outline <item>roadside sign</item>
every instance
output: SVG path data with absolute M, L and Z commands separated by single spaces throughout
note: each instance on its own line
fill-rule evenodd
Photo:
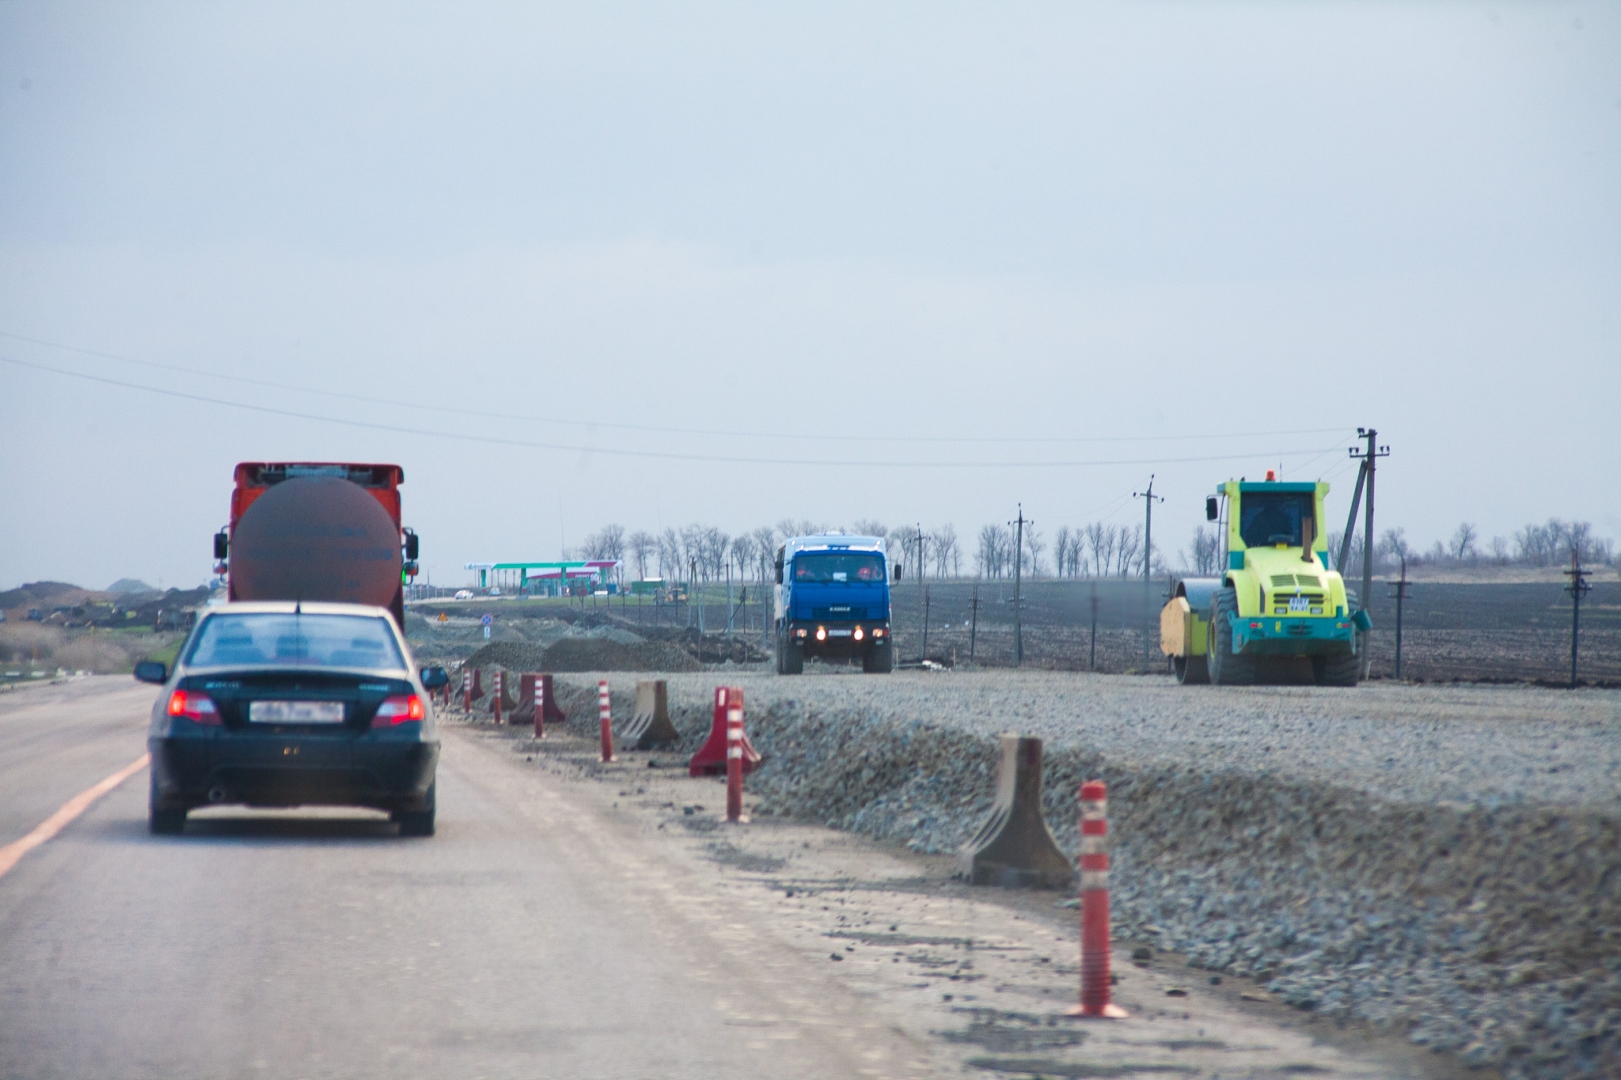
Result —
M 488 627 L 492 625 L 493 621 L 493 616 L 489 614 L 483 614 L 481 621 L 483 626 Z

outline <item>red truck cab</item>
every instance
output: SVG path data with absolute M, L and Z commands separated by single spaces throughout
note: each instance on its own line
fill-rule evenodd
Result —
M 243 551 L 226 562 L 245 514 L 268 490 L 289 480 L 308 478 L 347 481 L 371 496 L 382 507 L 393 527 L 392 543 L 403 553 L 398 583 L 394 586 L 391 602 L 384 603 L 373 588 L 373 601 L 389 608 L 403 630 L 404 585 L 417 574 L 418 540 L 413 530 L 401 527 L 401 504 L 399 486 L 404 480 L 402 467 L 392 464 L 293 462 L 242 462 L 235 467 L 229 526 L 214 537 L 215 572 L 227 576 L 229 600 L 271 599 L 242 584 L 232 564 L 263 553 Z M 355 555 L 353 531 L 328 519 L 300 533 L 283 525 L 279 535 L 289 537 L 285 557 L 308 551 L 312 561 Z M 354 597 L 309 595 L 297 598 L 313 600 L 346 600 Z M 375 535 L 372 550 L 361 559 L 376 564 Z M 376 565 L 371 569 L 375 583 Z

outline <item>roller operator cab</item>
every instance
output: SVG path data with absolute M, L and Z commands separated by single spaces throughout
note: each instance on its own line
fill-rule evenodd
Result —
M 901 565 L 888 563 L 882 538 L 835 534 L 792 538 L 777 550 L 775 600 L 777 673 L 801 674 L 806 657 L 850 661 L 858 659 L 867 673 L 887 673 L 893 670 L 893 648 L 890 636 L 890 580 L 899 578 Z
M 1227 481 L 1207 500 L 1206 517 L 1221 526 L 1220 577 L 1186 578 L 1176 582 L 1161 615 L 1161 651 L 1171 658 L 1178 678 L 1182 683 L 1251 684 L 1266 673 L 1265 657 L 1309 658 L 1316 682 L 1323 685 L 1354 686 L 1362 673 L 1365 633 L 1372 626 L 1365 611 L 1355 609 L 1339 572 L 1330 569 L 1326 531 L 1321 526 L 1328 483 L 1283 483 L 1270 478 L 1263 482 Z

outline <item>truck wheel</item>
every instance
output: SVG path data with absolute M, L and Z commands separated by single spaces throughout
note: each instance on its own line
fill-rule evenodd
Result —
M 149 811 L 149 831 L 156 835 L 173 835 L 182 833 L 187 815 L 187 810 L 185 806 L 173 807 L 160 805 L 155 776 L 150 780 Z
M 1216 591 L 1212 601 L 1211 618 L 1211 644 L 1208 659 L 1208 676 L 1210 683 L 1217 685 L 1251 685 L 1255 679 L 1255 661 L 1253 657 L 1237 655 L 1232 652 L 1232 629 L 1229 614 L 1237 611 L 1236 590 L 1230 587 Z
M 783 638 L 779 655 L 780 661 L 781 673 L 785 675 L 798 675 L 803 673 L 804 661 L 803 650 L 786 633 Z
M 893 669 L 893 647 L 891 643 L 886 643 L 872 645 L 863 653 L 863 672 L 868 673 L 891 673 Z
M 436 812 L 436 780 L 430 784 L 421 809 L 396 812 L 394 816 L 398 819 L 401 837 L 425 837 L 434 835 Z
M 1342 654 L 1312 656 L 1312 666 L 1316 684 L 1323 686 L 1353 687 L 1358 683 L 1363 663 L 1363 657 L 1356 653 L 1343 653 Z
M 1196 685 L 1210 683 L 1208 660 L 1206 656 L 1179 657 L 1174 658 L 1174 670 L 1178 682 L 1184 685 Z

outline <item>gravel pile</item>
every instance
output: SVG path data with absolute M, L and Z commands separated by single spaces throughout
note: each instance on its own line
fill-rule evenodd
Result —
M 699 671 L 704 666 L 686 652 L 668 643 L 638 640 L 628 645 L 608 635 L 586 636 L 564 636 L 547 645 L 523 642 L 493 642 L 473 652 L 464 662 L 465 667 L 498 667 L 519 672 L 577 672 L 600 671 L 637 672 Z
M 1523 687 L 1191 688 L 1167 680 L 1055 673 L 961 672 L 868 676 L 837 674 L 790 679 L 744 672 L 723 677 L 745 690 L 750 738 L 766 759 L 748 783 L 757 813 L 810 818 L 930 852 L 951 852 L 973 834 L 990 808 L 997 733 L 1014 730 L 1045 739 L 1047 818 L 1067 851 L 1075 851 L 1075 791 L 1083 777 L 1109 783 L 1114 852 L 1113 903 L 1118 935 L 1186 954 L 1198 966 L 1257 979 L 1286 1002 L 1336 1018 L 1357 1018 L 1512 1077 L 1621 1075 L 1621 692 L 1556 692 Z M 691 750 L 708 730 L 715 673 L 670 676 L 672 717 Z M 594 724 L 594 681 L 561 680 L 563 703 L 577 722 Z M 614 684 L 616 715 L 630 706 L 631 680 Z

